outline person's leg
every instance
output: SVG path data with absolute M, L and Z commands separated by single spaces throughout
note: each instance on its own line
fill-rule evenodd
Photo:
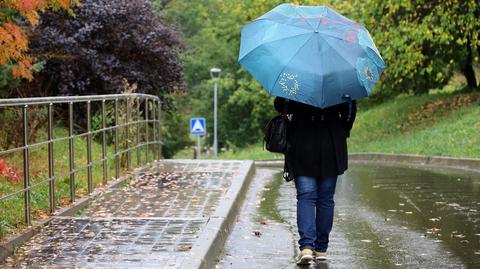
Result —
M 300 250 L 307 248 L 313 250 L 315 246 L 316 228 L 315 219 L 315 215 L 317 195 L 317 178 L 313 177 L 301 176 L 295 177 L 295 183 L 297 194 L 297 222 L 298 230 L 300 237 L 299 242 L 298 240 Z
M 320 252 L 326 252 L 328 245 L 329 239 L 329 235 L 332 229 L 334 214 L 334 196 L 337 179 L 337 176 L 331 176 L 329 177 L 321 178 L 317 183 L 317 189 L 316 212 L 316 232 L 315 251 Z

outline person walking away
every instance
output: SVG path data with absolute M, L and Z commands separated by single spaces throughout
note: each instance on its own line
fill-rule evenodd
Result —
M 322 109 L 280 97 L 276 97 L 274 104 L 275 109 L 281 113 L 293 114 L 287 130 L 287 139 L 290 145 L 285 155 L 285 169 L 294 180 L 297 200 L 297 224 L 300 237 L 298 242 L 301 253 L 296 264 L 307 264 L 314 260 L 325 260 L 327 256 L 327 250 L 334 217 L 334 196 L 337 178 L 347 170 L 348 166 L 347 137 L 348 138 L 356 116 L 356 101 L 350 101 Z

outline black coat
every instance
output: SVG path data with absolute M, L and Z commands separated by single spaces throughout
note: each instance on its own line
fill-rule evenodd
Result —
M 294 178 L 298 176 L 311 176 L 320 177 L 340 175 L 348 168 L 347 139 L 349 136 L 356 114 L 356 101 L 344 103 L 323 109 L 318 108 L 301 103 L 277 97 L 274 103 L 275 109 L 281 113 L 293 114 L 287 130 L 287 139 L 290 145 L 289 149 L 285 155 L 287 170 Z

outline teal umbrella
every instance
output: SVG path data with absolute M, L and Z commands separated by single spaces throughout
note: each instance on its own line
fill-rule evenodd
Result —
M 270 94 L 297 101 L 322 108 L 368 96 L 385 68 L 385 64 L 368 31 L 361 25 L 341 15 L 335 11 L 325 6 L 298 6 L 290 4 L 282 4 L 242 28 L 239 58 L 239 63 L 255 77 Z

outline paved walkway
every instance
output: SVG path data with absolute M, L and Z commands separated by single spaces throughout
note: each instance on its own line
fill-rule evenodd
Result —
M 163 161 L 157 163 L 146 171 L 140 172 L 134 180 L 122 188 L 110 189 L 88 207 L 75 217 L 57 217 L 35 237 L 19 250 L 17 255 L 7 260 L 6 267 L 40 267 L 139 268 L 179 268 L 191 256 L 192 248 L 197 242 L 211 217 L 227 197 L 228 191 L 240 174 L 245 176 L 245 170 L 250 168 L 252 162 L 226 161 Z

